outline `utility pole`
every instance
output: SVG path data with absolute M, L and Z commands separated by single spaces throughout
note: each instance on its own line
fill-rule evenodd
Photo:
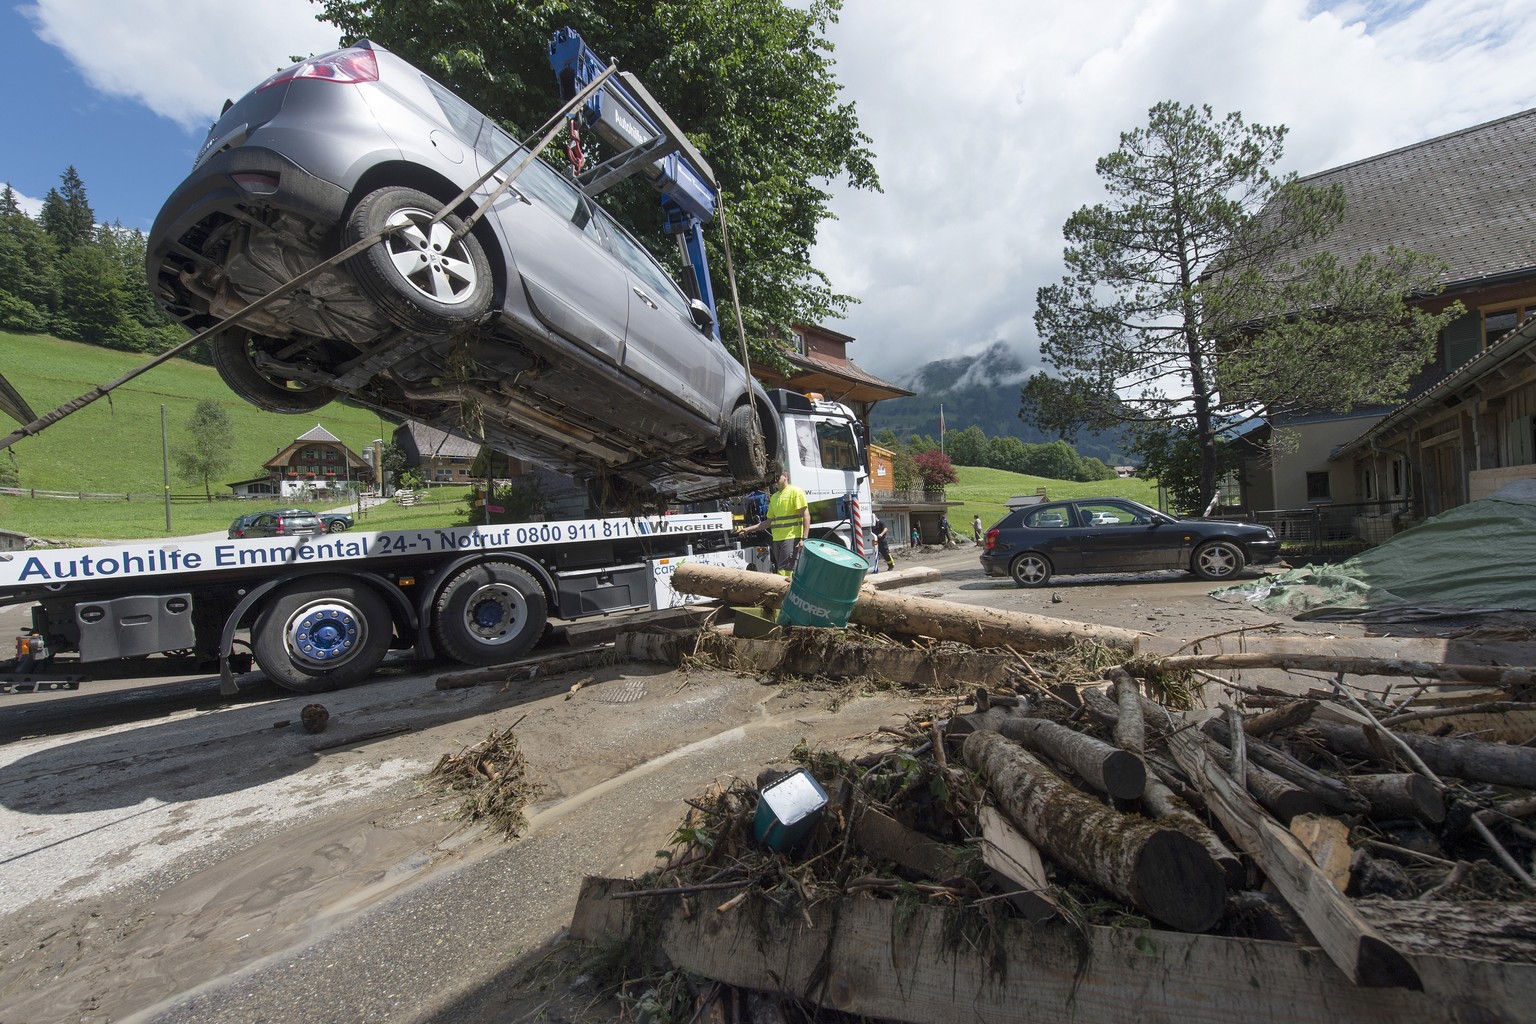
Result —
M 166 415 L 166 406 L 161 404 L 160 409 L 162 432 L 163 493 L 164 493 L 165 523 L 166 533 L 170 533 L 172 529 L 168 450 L 168 439 Z

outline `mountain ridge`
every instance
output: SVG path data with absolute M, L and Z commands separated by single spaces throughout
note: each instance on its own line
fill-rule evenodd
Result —
M 903 440 L 914 434 L 938 437 L 941 406 L 946 434 L 977 426 L 989 437 L 1012 436 L 1031 445 L 1066 439 L 1082 457 L 1095 457 L 1109 465 L 1128 464 L 1127 439 L 1122 431 L 1080 431 L 1075 440 L 1051 435 L 1019 419 L 1020 390 L 1032 371 L 1020 353 L 1006 342 L 995 342 L 977 356 L 949 357 L 928 362 L 895 381 L 917 395 L 880 401 L 870 413 L 871 428 L 875 433 L 888 428 Z

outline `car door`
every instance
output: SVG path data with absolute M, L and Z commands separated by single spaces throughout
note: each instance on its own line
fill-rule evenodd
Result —
M 1084 565 L 1100 571 L 1143 571 L 1167 567 L 1173 554 L 1166 550 L 1171 539 L 1167 532 L 1159 529 L 1159 521 L 1148 517 L 1133 505 L 1109 499 L 1079 501 L 1076 506 L 1084 524 Z
M 694 324 L 688 299 L 653 256 L 612 219 L 605 216 L 604 225 L 613 251 L 628 272 L 630 314 L 625 342 L 624 365 L 631 374 L 657 387 L 712 423 L 723 422 L 725 410 L 721 408 L 729 365 L 739 368 L 712 333 Z
M 1020 550 L 1038 550 L 1049 558 L 1056 573 L 1061 574 L 1083 571 L 1082 543 L 1083 531 L 1074 520 L 1071 505 L 1052 505 L 1027 510 L 1022 517 L 1015 542 Z
M 606 250 L 593 205 L 575 186 L 543 162 L 534 159 L 490 209 L 511 251 L 516 272 L 535 315 L 548 327 L 611 364 L 622 365 L 624 341 L 630 309 L 627 270 Z M 515 142 L 487 121 L 476 145 L 476 157 L 481 174 L 517 146 Z M 491 186 L 498 185 L 523 162 L 520 151 L 491 179 Z

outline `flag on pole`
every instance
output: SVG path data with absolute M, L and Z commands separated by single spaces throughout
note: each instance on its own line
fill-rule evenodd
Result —
M 945 422 L 942 403 L 939 412 L 939 424 L 941 439 L 941 453 L 944 449 Z

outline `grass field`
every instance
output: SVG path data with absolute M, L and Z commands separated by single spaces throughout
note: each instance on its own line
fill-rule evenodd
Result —
M 262 475 L 261 463 L 319 423 L 358 453 L 375 438 L 388 436 L 395 425 L 370 411 L 335 403 L 310 414 L 287 416 L 259 411 L 231 393 L 211 367 L 173 359 L 31 437 L 15 443 L 13 450 L 21 487 L 65 491 L 160 494 L 163 486 L 160 405 L 165 404 L 170 444 L 173 448 L 185 440 L 184 424 L 200 400 L 211 397 L 229 412 L 237 437 L 229 470 L 214 482 L 214 491 L 228 494 L 227 482 Z M 0 371 L 40 415 L 145 362 L 147 357 L 53 338 L 0 331 Z M 178 493 L 202 492 L 201 486 L 175 478 L 173 465 L 172 490 Z
M 979 514 L 985 530 L 1007 513 L 1006 500 L 1012 496 L 1033 494 L 1043 486 L 1050 500 L 1085 497 L 1126 497 L 1157 508 L 1156 482 L 1134 478 L 1086 483 L 1055 480 L 978 467 L 956 467 L 959 482 L 946 488 L 947 499 L 964 503 L 949 510 L 951 527 L 960 535 L 969 536 L 971 516 Z

